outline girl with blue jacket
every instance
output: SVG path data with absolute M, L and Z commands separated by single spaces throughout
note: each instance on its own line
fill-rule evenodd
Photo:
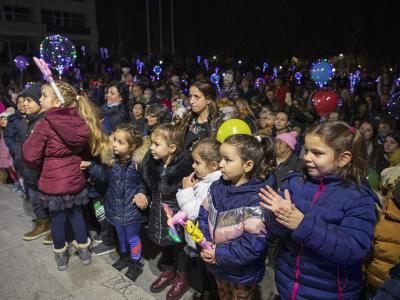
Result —
M 365 181 L 366 173 L 367 157 L 365 144 L 359 131 L 343 122 L 329 122 L 320 124 L 308 131 L 305 137 L 305 159 L 306 174 L 291 173 L 279 188 L 284 191 L 283 195 L 275 192 L 269 187 L 261 190 L 260 196 L 263 201 L 261 205 L 267 209 L 267 226 L 269 233 L 283 238 L 283 245 L 279 253 L 275 266 L 276 285 L 282 299 L 318 299 L 322 300 L 335 299 L 359 299 L 362 287 L 362 278 L 361 261 L 368 256 L 371 247 L 378 199 Z
M 120 257 L 118 261 L 112 265 L 117 269 L 121 270 L 128 266 L 129 268 L 125 275 L 133 281 L 143 272 L 143 266 L 141 262 L 142 245 L 139 235 L 141 224 L 148 220 L 144 212 L 148 205 L 148 201 L 145 192 L 145 187 L 141 177 L 137 171 L 137 166 L 133 159 L 133 155 L 143 147 L 144 143 L 140 130 L 128 124 L 120 124 L 112 135 L 112 148 L 115 159 L 109 166 L 107 166 L 93 162 L 82 161 L 81 168 L 87 168 L 90 175 L 102 182 L 107 182 L 108 186 L 105 198 L 104 207 L 106 220 L 115 227 L 118 236 L 120 251 Z
M 201 255 L 207 266 L 216 278 L 220 299 L 252 299 L 256 290 L 257 284 L 262 280 L 265 270 L 265 261 L 267 249 L 266 229 L 264 224 L 263 211 L 259 204 L 258 191 L 265 184 L 274 185 L 274 177 L 270 176 L 265 182 L 265 175 L 274 162 L 273 149 L 271 140 L 267 138 L 260 141 L 255 137 L 247 135 L 234 135 L 227 138 L 220 147 L 221 161 L 219 165 L 223 176 L 211 185 L 207 197 L 200 208 L 198 220 L 201 231 L 210 244 L 211 250 L 202 249 Z

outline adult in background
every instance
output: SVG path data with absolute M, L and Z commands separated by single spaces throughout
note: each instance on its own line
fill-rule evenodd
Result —
M 104 117 L 102 125 L 103 125 L 103 131 L 109 136 L 116 128 L 119 124 L 131 121 L 126 104 L 128 100 L 129 94 L 128 86 L 124 82 L 112 81 L 107 87 L 106 99 L 106 103 L 102 107 Z

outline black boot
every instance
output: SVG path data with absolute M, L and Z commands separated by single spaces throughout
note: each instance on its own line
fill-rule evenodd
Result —
M 132 281 L 135 282 L 136 280 L 143 271 L 143 265 L 141 261 L 130 261 L 128 271 L 124 275 Z
M 112 266 L 119 271 L 120 271 L 125 268 L 128 267 L 130 260 L 130 254 L 128 253 L 121 253 L 121 254 L 118 260 Z

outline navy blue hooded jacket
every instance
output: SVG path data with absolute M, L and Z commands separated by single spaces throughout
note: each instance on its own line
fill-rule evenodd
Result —
M 266 233 L 264 224 L 263 211 L 259 205 L 260 199 L 258 195 L 260 188 L 265 188 L 266 185 L 274 186 L 274 177 L 270 176 L 267 182 L 261 181 L 253 180 L 239 186 L 235 186 L 225 181 L 221 178 L 217 181 L 213 182 L 210 188 L 208 196 L 201 206 L 198 219 L 200 228 L 206 239 L 216 245 L 216 264 L 207 264 L 207 266 L 217 279 L 237 284 L 250 284 L 259 283 L 263 278 L 265 271 L 265 261 L 267 250 L 267 244 Z
M 362 276 L 361 263 L 362 259 L 368 256 L 372 243 L 376 218 L 376 206 L 378 199 L 366 183 L 359 188 L 354 184 L 347 186 L 343 185 L 338 175 L 329 176 L 322 179 L 310 178 L 306 180 L 303 174 L 292 172 L 281 186 L 281 190 L 288 189 L 290 193 L 292 201 L 305 216 L 296 230 L 290 231 L 277 223 L 273 214 L 268 212 L 266 217 L 268 232 L 283 237 L 284 242 L 275 265 L 276 286 L 282 299 L 326 299 L 359 299 L 362 287 Z
M 133 204 L 132 200 L 136 194 L 141 193 L 146 194 L 144 184 L 139 174 L 136 170 L 135 164 L 130 160 L 123 165 L 117 162 L 109 167 L 99 164 L 93 162 L 88 169 L 89 174 L 97 179 L 97 180 L 108 183 L 108 188 L 106 194 L 104 203 L 106 220 L 111 224 L 124 225 L 135 223 L 142 223 L 147 221 L 147 218 L 143 210 L 142 210 L 135 204 Z

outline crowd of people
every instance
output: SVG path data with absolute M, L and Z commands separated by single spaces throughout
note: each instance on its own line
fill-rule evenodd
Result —
M 58 271 L 66 271 L 72 254 L 77 254 L 83 266 L 90 265 L 92 252 L 99 255 L 117 251 L 120 258 L 112 265 L 134 282 L 143 271 L 142 254 L 147 250 L 142 244 L 143 234 L 147 234 L 152 243 L 161 250 L 160 275 L 150 286 L 151 293 L 159 293 L 168 287 L 167 299 L 180 299 L 190 287 L 188 275 L 191 259 L 201 271 L 201 288 L 196 295 L 202 299 L 253 299 L 266 267 L 274 269 L 277 290 L 281 299 L 394 299 L 400 295 L 400 236 L 396 227 L 400 222 L 400 135 L 398 121 L 386 104 L 399 87 L 389 70 L 376 77 L 362 68 L 356 85 L 348 76 L 349 66 L 341 60 L 336 61 L 336 74 L 325 88 L 340 95 L 340 105 L 323 119 L 309 100 L 316 87 L 306 73 L 307 64 L 291 59 L 278 68 L 268 70 L 235 64 L 220 66 L 221 84 L 207 80 L 216 63 L 205 64 L 201 61 L 188 65 L 166 63 L 159 79 L 151 73 L 151 68 L 141 70 L 127 60 L 103 62 L 80 62 L 80 68 L 67 74 L 53 86 L 38 80 L 20 91 L 11 79 L 4 78 L 0 106 L 0 165 L 3 180 L 12 184 L 12 189 L 31 204 L 35 217 L 35 226 L 22 237 L 26 242 L 44 236 L 43 244 L 52 244 Z M 201 245 L 178 224 L 174 227 L 167 211 L 181 212 L 199 228 L 207 243 Z M 233 134 L 222 140 L 216 139 L 221 124 L 232 119 L 244 120 L 252 134 Z M 89 230 L 94 228 L 98 234 L 90 236 Z M 302 77 L 294 76 L 296 72 L 302 72 Z

